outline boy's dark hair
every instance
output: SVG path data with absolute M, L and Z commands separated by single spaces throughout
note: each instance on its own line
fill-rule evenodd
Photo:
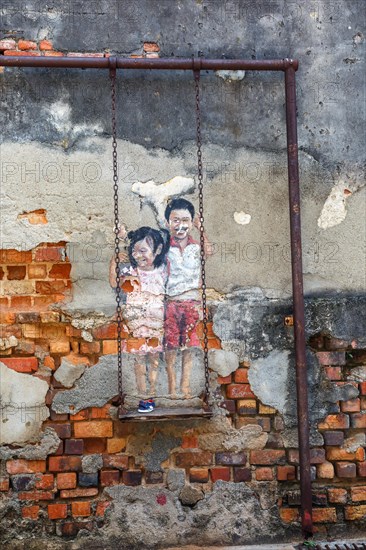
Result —
M 177 198 L 179 199 L 173 199 L 167 206 L 165 210 L 165 217 L 168 222 L 169 220 L 170 215 L 173 210 L 188 210 L 190 213 L 193 221 L 195 214 L 195 210 L 193 204 L 189 201 L 185 199 L 181 198 Z
M 168 231 L 164 229 L 159 230 L 144 226 L 128 233 L 129 242 L 128 251 L 129 258 L 131 265 L 135 268 L 137 267 L 137 263 L 133 257 L 133 249 L 136 243 L 146 238 L 154 253 L 155 253 L 160 244 L 162 246 L 162 250 L 155 258 L 153 264 L 155 268 L 159 267 L 163 264 L 170 245 L 170 236 Z

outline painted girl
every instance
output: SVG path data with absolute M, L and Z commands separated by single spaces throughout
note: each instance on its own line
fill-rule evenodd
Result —
M 127 297 L 123 310 L 123 314 L 130 336 L 125 343 L 124 350 L 135 355 L 135 373 L 137 389 L 142 398 L 147 399 L 147 371 L 149 384 L 149 396 L 155 396 L 159 361 L 159 353 L 163 351 L 164 321 L 164 303 L 165 287 L 167 278 L 166 257 L 169 246 L 169 233 L 164 230 L 159 231 L 150 227 L 141 227 L 135 231 L 130 231 L 127 235 L 129 241 L 128 252 L 130 266 L 121 265 L 121 287 Z M 112 259 L 110 273 L 111 286 L 115 286 L 115 273 Z

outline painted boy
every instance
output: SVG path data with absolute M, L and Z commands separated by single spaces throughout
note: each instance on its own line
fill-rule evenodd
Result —
M 200 346 L 197 330 L 198 321 L 202 316 L 202 305 L 200 289 L 201 277 L 200 244 L 192 238 L 191 233 L 193 227 L 199 228 L 200 222 L 195 216 L 193 203 L 181 198 L 171 200 L 166 208 L 165 213 L 166 222 L 170 233 L 170 246 L 168 254 L 168 279 L 166 287 L 165 334 L 166 353 L 165 353 L 169 392 L 173 398 L 177 396 L 175 363 L 178 349 L 182 349 L 182 373 L 180 387 L 181 393 L 187 398 L 191 397 L 190 378 L 193 362 L 190 348 Z M 206 255 L 208 248 L 208 241 L 204 235 Z

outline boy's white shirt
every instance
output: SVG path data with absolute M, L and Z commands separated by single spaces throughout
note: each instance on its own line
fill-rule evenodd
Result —
M 200 300 L 200 281 L 201 275 L 200 252 L 200 246 L 190 238 L 188 243 L 182 251 L 179 246 L 172 244 L 169 249 L 168 254 L 169 267 L 168 270 L 168 279 L 166 289 L 166 293 L 169 298 L 179 300 Z

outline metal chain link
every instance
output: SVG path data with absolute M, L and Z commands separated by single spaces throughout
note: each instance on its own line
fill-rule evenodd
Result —
M 112 101 L 112 132 L 113 178 L 114 204 L 114 230 L 115 236 L 114 240 L 115 246 L 115 262 L 116 284 L 116 307 L 117 329 L 117 354 L 118 376 L 118 390 L 120 405 L 123 409 L 124 398 L 122 376 L 122 315 L 121 302 L 122 298 L 121 294 L 120 259 L 120 240 L 119 233 L 120 229 L 119 222 L 119 197 L 118 174 L 117 145 L 116 114 L 116 67 L 110 68 L 111 95 Z
M 199 81 L 200 83 L 200 70 L 194 70 L 196 105 L 196 137 L 197 151 L 198 183 L 199 198 L 200 246 L 201 278 L 202 282 L 201 286 L 202 294 L 203 326 L 203 342 L 205 377 L 205 392 L 204 401 L 208 405 L 209 389 L 209 374 L 208 351 L 208 329 L 207 325 L 208 321 L 206 288 L 206 273 L 205 250 L 204 223 L 203 179 L 202 149 L 201 128 L 200 92 Z

